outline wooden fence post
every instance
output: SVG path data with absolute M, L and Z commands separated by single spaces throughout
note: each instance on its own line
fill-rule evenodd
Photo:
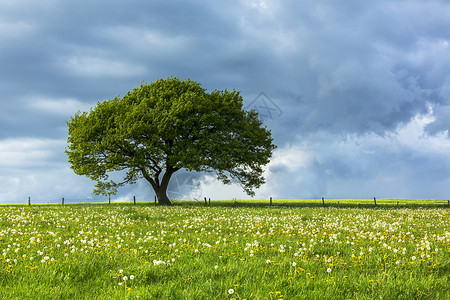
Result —
M 374 197 L 374 205 L 377 206 L 376 199 L 376 197 Z
M 272 206 L 272 197 L 270 197 L 270 206 Z
M 205 206 L 207 206 L 207 198 L 205 197 L 204 196 Z
M 322 202 L 324 208 L 325 206 L 324 197 L 322 197 Z
M 31 197 L 28 197 L 28 204 L 30 207 L 31 203 Z
M 64 197 L 62 197 L 62 206 L 64 206 Z
M 211 198 L 209 198 L 209 207 L 211 204 Z
M 448 205 L 450 205 L 450 200 L 448 200 Z
M 134 205 L 136 205 L 136 198 L 137 197 L 133 196 Z

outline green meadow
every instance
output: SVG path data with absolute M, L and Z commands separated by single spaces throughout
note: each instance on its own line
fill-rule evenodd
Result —
M 152 203 L 137 203 L 42 205 L 0 205 L 0 299 L 450 299 L 450 207 L 447 200 L 415 200 L 377 199 L 376 207 L 373 199 L 361 200 L 325 200 L 325 208 L 321 200 L 274 200 L 271 207 L 268 201 L 212 201 L 209 207 L 203 202 L 176 202 L 173 207 L 156 206 Z

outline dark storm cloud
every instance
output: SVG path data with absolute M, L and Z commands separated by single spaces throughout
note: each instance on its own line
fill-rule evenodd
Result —
M 355 182 L 360 188 L 355 194 L 361 194 L 383 180 L 393 164 L 398 166 L 397 185 L 416 185 L 423 180 L 416 174 L 422 170 L 440 174 L 435 185 L 439 195 L 445 194 L 445 166 L 428 157 L 436 154 L 437 145 L 447 147 L 449 129 L 450 95 L 450 3 L 446 1 L 345 1 L 241 1 L 237 2 L 163 1 L 46 1 L 8 0 L 0 2 L 0 145 L 1 153 L 14 153 L 14 148 L 26 144 L 31 153 L 42 161 L 40 174 L 50 170 L 55 174 L 68 174 L 62 147 L 67 134 L 65 122 L 78 110 L 86 111 L 97 102 L 121 95 L 138 86 L 143 80 L 149 82 L 172 75 L 200 81 L 207 90 L 233 88 L 242 91 L 246 107 L 252 106 L 263 91 L 280 113 L 264 119 L 280 149 L 269 169 L 269 184 L 258 195 L 262 197 L 276 192 L 285 197 L 296 197 L 301 189 L 304 196 L 314 197 L 327 192 L 343 196 Z M 428 146 L 420 151 L 409 145 L 397 151 L 370 149 L 365 144 L 391 149 L 405 144 L 404 139 L 412 139 Z M 53 156 L 38 156 L 43 151 L 51 151 L 40 140 L 55 144 Z M 17 192 L 26 176 L 15 173 L 14 185 Z M 61 162 L 58 171 L 43 166 L 53 160 Z M 403 130 L 415 124 L 420 135 L 413 135 Z M 0 164 L 0 173 L 11 172 L 14 168 Z M 70 186 L 74 181 L 70 176 L 60 186 Z M 15 159 L 18 171 L 27 164 Z M 295 162 L 296 168 L 290 168 L 286 157 Z M 447 162 L 449 157 L 439 152 L 440 159 Z M 420 121 L 417 116 L 426 116 L 426 121 Z M 285 187 L 283 181 L 296 183 Z M 347 149 L 339 154 L 335 149 Z
M 450 39 L 448 13 L 439 13 L 445 7 L 449 8 L 447 3 L 397 2 L 393 4 L 379 3 L 370 5 L 360 4 L 344 9 L 337 3 L 333 6 L 317 3 L 308 9 L 307 17 L 303 22 L 302 15 L 297 18 L 293 17 L 288 30 L 295 30 L 296 45 L 304 44 L 303 53 L 295 52 L 291 59 L 292 64 L 297 64 L 299 69 L 308 69 L 309 73 L 305 82 L 291 83 L 290 89 L 297 87 L 299 93 L 303 93 L 303 126 L 299 128 L 311 133 L 319 129 L 339 133 L 357 133 L 362 134 L 373 131 L 381 134 L 387 130 L 393 130 L 400 124 L 407 122 L 418 113 L 425 113 L 428 105 L 445 101 L 440 97 L 436 97 L 448 73 L 448 67 L 442 67 L 443 63 L 448 57 L 448 46 L 443 41 Z M 306 9 L 291 9 L 289 11 L 293 14 Z M 301 24 L 310 30 L 303 30 Z

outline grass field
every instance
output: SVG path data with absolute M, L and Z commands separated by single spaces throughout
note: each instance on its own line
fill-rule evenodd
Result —
M 111 204 L 30 205 L 0 205 L 0 299 L 348 299 L 450 299 L 450 207 L 444 200 L 415 201 L 401 200 L 377 200 L 376 208 L 373 200 L 325 200 L 326 208 L 322 207 L 322 200 L 274 201 L 271 207 L 268 201 L 213 201 L 212 206 L 204 207 L 202 202 L 177 202 L 174 207 L 156 207 L 151 203 L 139 203 L 135 206 L 129 203 Z

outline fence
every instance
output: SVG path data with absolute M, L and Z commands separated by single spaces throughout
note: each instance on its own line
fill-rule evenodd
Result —
M 339 200 L 334 199 L 330 200 L 328 204 L 324 197 L 322 197 L 321 200 L 322 207 L 326 207 L 337 203 L 338 208 L 340 205 L 345 203 L 345 199 L 341 204 Z M 205 206 L 211 206 L 211 198 L 204 197 L 204 202 Z M 435 200 L 435 201 L 439 201 L 439 204 L 445 204 L 445 201 L 448 206 L 450 206 L 450 200 Z M 274 202 L 273 197 L 270 197 L 268 202 L 269 206 L 274 206 Z M 376 196 L 373 199 L 373 206 L 376 207 L 378 206 Z M 156 194 L 154 197 L 154 203 L 156 207 L 158 205 Z M 61 199 L 61 205 L 64 206 L 65 204 L 65 199 L 63 196 Z M 133 196 L 133 205 L 137 204 L 136 196 Z M 28 206 L 31 206 L 32 202 L 31 201 L 31 197 L 28 197 Z M 301 200 L 277 200 L 280 201 L 289 201 L 290 204 L 293 201 L 303 201 Z M 111 195 L 109 195 L 108 200 L 108 204 L 111 204 Z M 389 203 L 395 205 L 394 198 Z M 395 206 L 399 206 L 400 202 L 401 201 L 397 201 Z M 355 204 L 359 204 L 355 202 L 359 200 L 353 200 L 352 203 Z M 100 203 L 96 201 L 92 201 L 92 203 Z M 73 203 L 80 203 L 84 201 L 78 202 L 70 202 Z M 56 204 L 58 202 L 52 202 L 52 204 Z M 237 202 L 237 199 L 232 199 L 236 202 Z M 35 204 L 44 204 L 39 202 Z M 316 199 L 309 199 L 314 201 Z M 364 204 L 367 204 L 366 200 Z M 252 201 L 251 199 L 247 201 Z M 360 199 L 360 201 L 362 200 L 364 199 Z M 422 200 L 425 201 L 427 200 Z M 144 201 L 147 202 L 149 201 Z

